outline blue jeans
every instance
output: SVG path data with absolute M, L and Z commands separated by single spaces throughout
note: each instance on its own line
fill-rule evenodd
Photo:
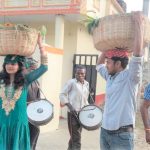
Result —
M 134 140 L 133 142 L 134 136 L 133 132 L 125 132 L 113 131 L 113 132 L 106 130 L 102 128 L 101 127 L 100 142 L 100 146 L 101 150 L 133 150 L 134 144 Z

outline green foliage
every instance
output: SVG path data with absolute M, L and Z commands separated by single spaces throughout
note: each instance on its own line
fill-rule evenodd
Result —
M 94 29 L 99 25 L 100 18 L 95 18 L 88 16 L 87 15 L 87 19 L 83 20 L 82 20 L 87 28 L 87 29 L 90 35 L 91 34 L 92 34 Z

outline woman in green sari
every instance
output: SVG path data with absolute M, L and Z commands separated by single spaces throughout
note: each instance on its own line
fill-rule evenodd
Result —
M 0 74 L 0 150 L 30 150 L 30 138 L 27 113 L 26 111 L 27 107 L 27 91 L 28 87 L 34 80 L 38 79 L 41 75 L 47 71 L 47 55 L 43 45 L 42 47 L 42 41 L 40 36 L 39 35 L 38 42 L 38 43 L 41 55 L 41 63 L 40 67 L 30 73 L 26 75 L 23 75 L 23 66 L 24 58 L 23 56 L 13 55 L 7 55 L 5 58 L 3 66 L 3 70 Z

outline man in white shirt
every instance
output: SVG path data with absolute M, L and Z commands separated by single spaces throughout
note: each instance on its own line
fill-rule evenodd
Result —
M 82 107 L 88 104 L 89 88 L 89 84 L 85 79 L 86 72 L 86 68 L 84 66 L 80 65 L 79 64 L 76 68 L 75 74 L 75 78 L 68 81 L 63 88 L 61 93 L 60 94 L 60 100 L 62 105 L 66 105 L 68 108 L 68 127 L 70 135 L 70 139 L 68 145 L 68 150 L 80 150 L 81 148 L 81 134 L 82 128 L 80 124 L 77 116 Z
M 134 144 L 133 139 L 133 130 L 135 123 L 136 101 L 138 89 L 138 86 L 140 82 L 142 74 L 142 62 L 143 36 L 144 26 L 143 21 L 143 17 L 140 12 L 133 13 L 133 18 L 135 22 L 135 39 L 133 45 L 133 55 L 131 59 L 128 67 L 127 68 L 128 60 L 128 52 L 125 50 L 114 49 L 116 50 L 110 50 L 104 53 L 102 53 L 98 60 L 97 65 L 97 70 L 100 74 L 106 81 L 106 93 L 104 111 L 100 139 L 100 144 L 101 150 L 133 150 Z M 105 57 L 106 59 L 106 66 L 105 63 Z

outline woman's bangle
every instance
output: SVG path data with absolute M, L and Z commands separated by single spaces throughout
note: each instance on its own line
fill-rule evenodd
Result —
M 41 56 L 41 64 L 46 65 L 48 65 L 48 56 L 46 54 L 45 56 Z
M 150 128 L 145 128 L 146 131 L 150 131 Z
M 39 46 L 39 49 L 43 49 L 45 47 L 43 46 Z

